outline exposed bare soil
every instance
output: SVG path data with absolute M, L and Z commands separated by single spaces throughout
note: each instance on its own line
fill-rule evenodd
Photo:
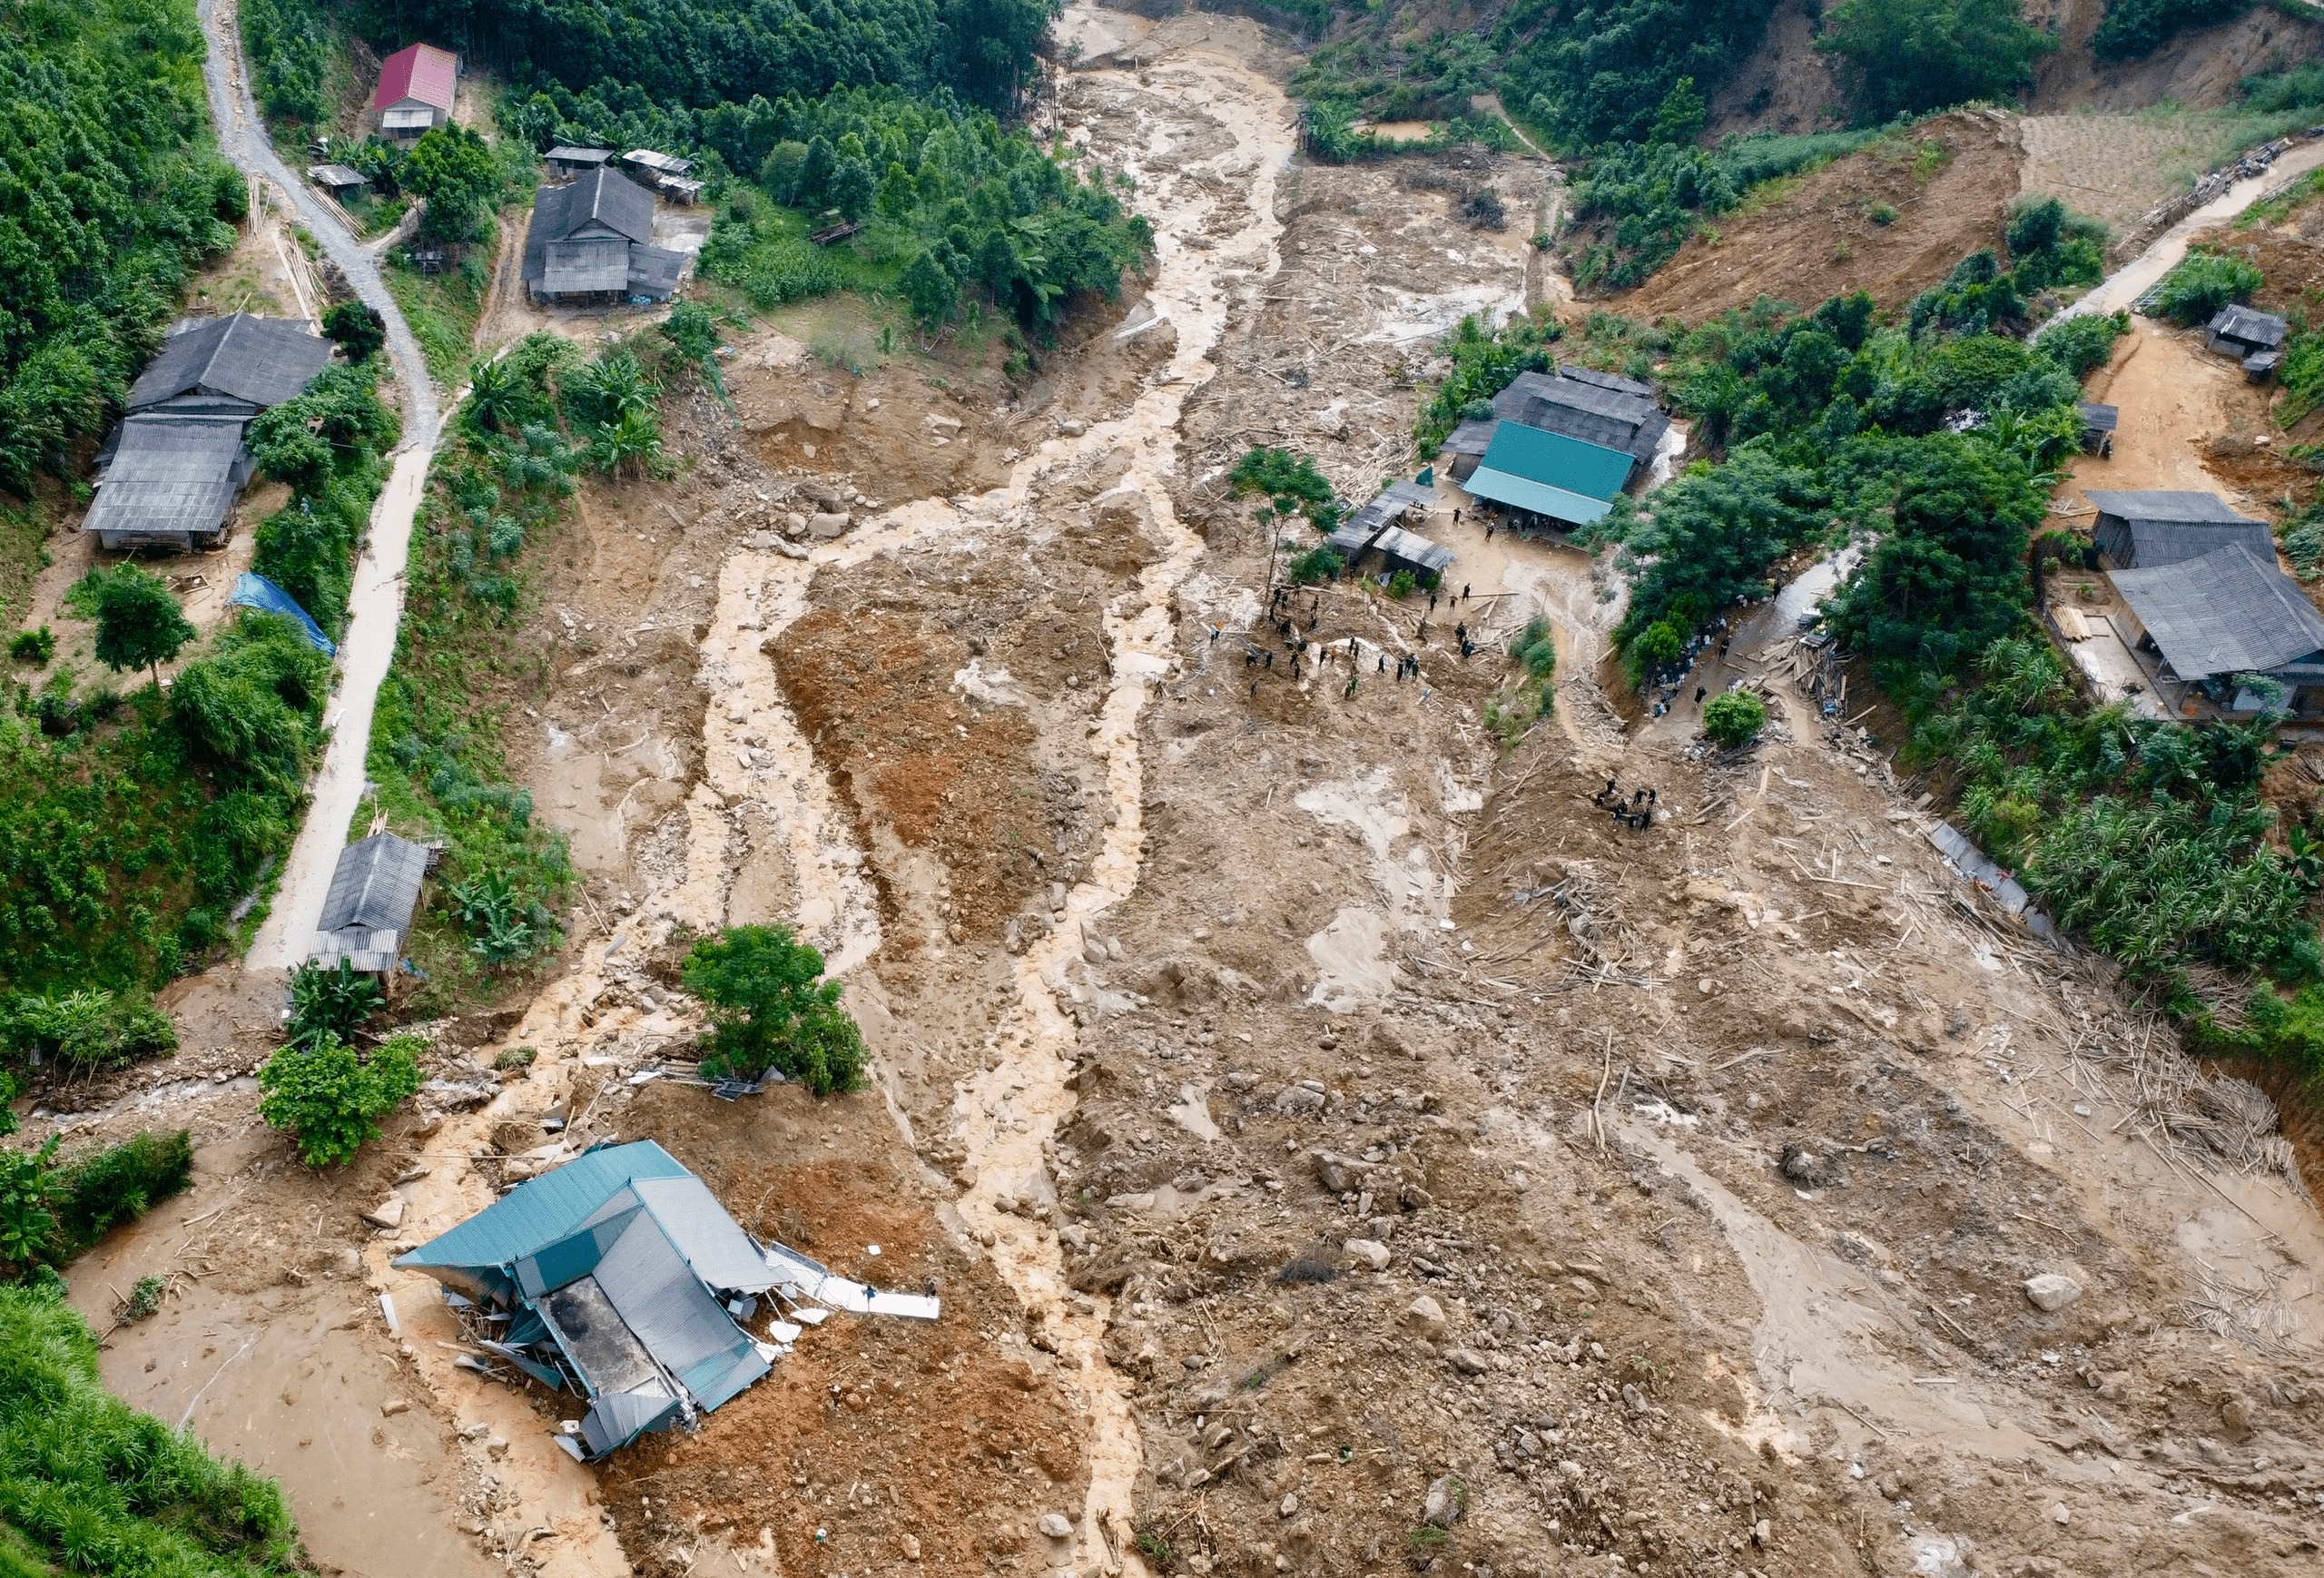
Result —
M 710 401 L 671 419 L 678 480 L 587 490 L 523 644 L 555 656 L 547 694 L 507 700 L 515 765 L 592 878 L 565 971 L 528 1002 L 434 1028 L 438 1086 L 343 1178 L 310 1177 L 251 1121 L 246 1073 L 267 1044 L 267 982 L 211 982 L 174 1066 L 42 1098 L 89 1139 L 187 1113 L 206 1147 L 202 1187 L 75 1269 L 84 1308 L 147 1268 L 187 1285 L 168 1315 L 114 1335 L 108 1377 L 171 1418 L 210 1379 L 197 1426 L 234 1450 L 264 1410 L 345 1395 L 407 1518 L 511 1571 L 1605 1573 L 2305 1573 L 2316 1566 L 2323 1230 L 2263 1093 L 2197 1073 L 2098 962 L 2034 942 L 1940 863 L 1876 715 L 1843 728 L 1778 687 L 1782 728 L 1741 760 L 1699 754 L 1688 709 L 1624 725 L 1594 678 L 1617 588 L 1581 555 L 1437 518 L 1429 531 L 1461 555 L 1435 608 L 1346 582 L 1268 609 L 1269 545 L 1223 471 L 1252 442 L 1294 442 L 1354 497 L 1398 472 L 1435 330 L 1542 295 L 1531 249 L 1448 218 L 1481 181 L 1520 214 L 1556 200 L 1554 177 L 1531 161 L 1305 170 L 1251 23 L 1199 15 L 1132 29 L 1139 67 L 1071 73 L 1057 91 L 1066 133 L 1133 175 L 1162 240 L 1152 274 L 1016 391 L 982 369 L 895 360 L 857 380 L 763 330 L 733 360 L 739 429 Z M 744 1223 L 872 1279 L 943 1297 L 934 1326 L 835 1317 L 694 1435 L 648 1440 L 587 1471 L 548 1442 L 569 1400 L 478 1380 L 430 1285 L 386 1262 L 586 1143 L 644 1136 L 699 1169 Z M 788 1086 L 726 1106 L 684 1079 L 701 1020 L 675 983 L 690 934 L 772 918 L 824 948 L 877 1060 L 872 1089 L 816 1105 Z M 1890 304 L 1941 276 L 2017 188 L 2008 123 L 1947 120 L 1961 201 L 1876 271 L 1817 261 L 1768 225 L 1753 280 L 1701 276 L 1672 312 L 1867 285 Z M 269 1437 L 319 1557 L 354 1571 L 363 1527 L 329 1504 L 371 1462 L 348 1435 L 330 1475 L 295 1478 L 290 1428 Z M 1506 637 L 1535 611 L 1559 632 L 1556 715 L 1501 741 L 1485 715 L 1514 695 Z M 1607 777 L 1658 795 L 1652 829 L 1621 829 L 1591 800 Z M 1760 676 L 1770 608 L 1697 682 Z M 279 1307 L 280 1366 L 215 1367 Z M 2226 385 L 2160 423 L 2231 428 Z M 791 535 L 790 515 L 847 514 L 837 536 Z M 2044 1311 L 2025 1280 L 2056 1275 L 2079 1296 Z M 394 1229 L 357 1220 L 391 1190 L 406 1204 Z
M 2050 29 L 2060 38 L 2061 48 L 2038 63 L 2027 108 L 2034 114 L 2088 110 L 2138 111 L 2168 100 L 2191 109 L 2208 109 L 2234 102 L 2242 78 L 2310 58 L 2324 43 L 2324 19 L 2300 20 L 2274 5 L 2256 6 L 2233 21 L 2182 33 L 2144 59 L 2114 63 L 2101 62 L 2089 51 L 2089 41 L 2105 15 L 2104 0 L 2038 0 L 2024 8 L 2027 21 Z
M 1964 110 L 1938 117 L 1910 134 L 1835 162 L 1794 182 L 1763 189 L 1756 202 L 1724 217 L 1690 241 L 1654 277 L 1608 303 L 1630 317 L 1700 320 L 1765 296 L 1806 306 L 1850 290 L 1867 290 L 1885 311 L 1894 311 L 1944 278 L 1961 258 L 1982 247 L 1998 247 L 2007 208 L 2018 194 L 2024 148 L 2018 119 L 1999 112 Z M 1874 216 L 1880 203 L 1896 212 L 1885 225 Z

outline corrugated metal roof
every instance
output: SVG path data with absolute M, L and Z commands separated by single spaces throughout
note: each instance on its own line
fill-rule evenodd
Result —
M 199 537 L 221 529 L 248 470 L 240 417 L 138 414 L 123 422 L 112 459 L 97 485 L 82 528 L 107 539 L 125 535 Z
M 641 245 L 634 245 L 629 249 L 626 289 L 629 293 L 659 299 L 668 296 L 676 290 L 682 273 L 690 258 L 688 253 Z
M 2119 408 L 2111 404 L 2085 401 L 2077 403 L 2077 410 L 2086 428 L 2093 430 L 2112 432 L 2117 429 L 2119 421 Z
M 1568 364 L 1559 366 L 1556 375 L 1561 379 L 1587 383 L 1610 391 L 1628 394 L 1651 400 L 1655 392 L 1649 384 L 1580 366 Z
M 1482 462 L 1483 467 L 1591 498 L 1608 501 L 1621 491 L 1633 468 L 1633 459 L 1626 451 L 1512 421 L 1502 422 Z
M 362 187 L 368 184 L 368 178 L 359 172 L 340 163 L 325 163 L 309 167 L 307 173 L 310 181 L 328 189 L 341 190 Z
M 623 161 L 666 175 L 683 175 L 694 166 L 693 159 L 663 153 L 657 151 L 641 148 L 629 151 L 622 155 Z
M 2099 547 L 2114 567 L 2141 569 L 2158 568 L 2198 558 L 2230 545 L 2242 546 L 2266 565 L 2276 563 L 2275 541 L 2269 528 L 2259 521 L 2222 522 L 2125 521 L 2106 516 L 2093 532 Z
M 294 399 L 329 360 L 332 343 L 312 333 L 307 324 L 236 314 L 200 324 L 171 336 L 131 390 L 127 408 L 134 413 L 195 391 L 225 395 L 264 408 Z
M 2242 523 L 2248 519 L 2214 493 L 2196 491 L 2151 490 L 2088 490 L 2085 495 L 2102 516 L 2114 516 L 2127 521 Z
M 2208 326 L 2210 333 L 2270 349 L 2282 343 L 2290 330 L 2286 319 L 2241 305 L 2230 305 L 2213 318 Z
M 546 161 L 554 163 L 593 165 L 601 164 L 612 156 L 611 150 L 599 148 L 584 148 L 566 145 L 558 145 L 548 150 L 543 156 Z
M 531 227 L 528 231 L 522 275 L 527 281 L 538 283 L 545 276 L 549 244 L 566 242 L 594 222 L 635 242 L 651 241 L 655 199 L 652 193 L 608 166 L 601 165 L 588 171 L 566 185 L 537 189 Z M 625 278 L 607 288 L 620 290 L 626 280 L 625 257 Z
M 632 242 L 615 236 L 578 241 L 549 242 L 544 251 L 544 267 L 538 288 L 547 295 L 625 291 L 629 279 Z
M 382 63 L 380 78 L 370 105 L 380 110 L 408 100 L 415 100 L 448 113 L 453 108 L 457 88 L 458 57 L 449 52 L 429 44 L 417 43 L 393 54 Z
M 1611 510 L 1609 503 L 1481 465 L 1463 484 L 1472 495 L 1575 525 L 1589 525 L 1604 518 Z
M 1599 374 L 1586 380 L 1578 374 L 1588 370 L 1564 369 L 1559 374 L 1522 373 L 1492 401 L 1496 417 L 1628 453 L 1639 464 L 1650 459 L 1669 422 L 1642 387 Z
M 774 1285 L 776 1280 L 758 1248 L 699 1177 L 685 1173 L 676 1177 L 636 1179 L 628 1187 L 658 1223 L 697 1277 L 710 1287 L 724 1293 L 759 1293 Z
M 644 1140 L 592 1150 L 523 1184 L 482 1212 L 396 1261 L 397 1267 L 487 1268 L 504 1267 L 577 1229 L 615 1192 L 637 1179 L 688 1177 L 686 1169 L 655 1141 Z
M 2114 571 L 2110 578 L 2176 674 L 2190 680 L 2245 672 L 2265 673 L 2324 650 L 2324 621 L 2295 582 L 2270 562 L 2263 563 L 2241 546 L 2230 546 L 2195 559 L 2162 567 Z
M 1498 424 L 1497 419 L 1471 419 L 1461 422 L 1439 447 L 1443 454 L 1456 456 L 1482 456 L 1489 446 L 1493 432 Z
M 350 928 L 409 932 L 428 863 L 427 847 L 384 832 L 363 839 L 342 849 L 318 926 L 320 932 L 337 932 Z

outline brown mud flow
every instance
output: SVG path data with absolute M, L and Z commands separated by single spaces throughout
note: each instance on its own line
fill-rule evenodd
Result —
M 1092 42 L 1053 100 L 1067 139 L 1136 184 L 1158 258 L 1118 310 L 1078 320 L 1013 406 L 990 370 L 892 358 L 856 376 L 772 330 L 742 340 L 729 376 L 743 427 L 706 401 L 668 423 L 692 463 L 677 480 L 589 490 L 523 642 L 555 656 L 551 694 L 508 709 L 513 760 L 589 879 L 564 971 L 529 1001 L 438 1026 L 426 1102 L 342 1177 L 309 1176 L 253 1123 L 246 1081 L 271 1029 L 262 981 L 202 983 L 170 1084 L 90 1087 L 75 1136 L 197 1113 L 198 1188 L 75 1271 L 92 1313 L 148 1270 L 177 1279 L 162 1316 L 113 1334 L 106 1375 L 131 1397 L 284 1474 L 319 1559 L 348 1572 L 398 1571 L 365 1543 L 386 1504 L 443 1570 L 703 1573 L 2286 1573 L 2314 1569 L 2323 1232 L 2260 1092 L 2196 1070 L 2097 961 L 2033 943 L 1945 865 L 1888 742 L 1818 712 L 1786 681 L 1771 605 L 1690 683 L 1766 682 L 1778 725 L 1742 760 L 1700 754 L 1690 708 L 1625 725 L 1599 680 L 1621 583 L 1577 552 L 1484 533 L 1453 488 L 1426 531 L 1461 557 L 1434 606 L 1348 581 L 1267 608 L 1268 542 L 1224 476 L 1253 443 L 1295 445 L 1354 498 L 1398 472 L 1443 329 L 1543 291 L 1528 247 L 1455 217 L 1482 184 L 1521 215 L 1558 202 L 1556 173 L 1531 157 L 1301 169 L 1263 34 L 1236 17 L 1144 19 L 1074 8 L 1063 26 Z M 937 1324 L 834 1317 L 695 1433 L 647 1439 L 588 1471 L 552 1445 L 559 1400 L 478 1379 L 432 1285 L 388 1261 L 595 1139 L 653 1137 L 702 1174 L 743 1224 L 871 1281 L 942 1296 Z M 788 1086 L 728 1106 L 684 1080 L 699 1015 L 675 987 L 690 933 L 775 918 L 823 948 L 876 1054 L 875 1089 L 817 1104 Z M 1504 654 L 1535 614 L 1556 633 L 1551 716 Z M 1653 827 L 1619 825 L 1593 796 L 1654 791 Z

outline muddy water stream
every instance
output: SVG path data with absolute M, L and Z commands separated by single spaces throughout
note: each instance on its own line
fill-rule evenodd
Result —
M 1178 336 L 1169 368 L 1151 378 L 1128 411 L 1076 437 L 1051 439 L 1015 466 L 1006 485 L 978 497 L 904 504 L 802 560 L 771 549 L 738 548 L 724 561 L 701 674 L 712 697 L 705 723 L 706 778 L 686 807 L 692 831 L 683 879 L 644 906 L 647 913 L 703 928 L 763 917 L 730 913 L 735 849 L 727 807 L 755 804 L 774 819 L 798 881 L 797 925 L 842 976 L 870 959 L 881 942 L 877 900 L 850 826 L 784 700 L 764 645 L 805 612 L 813 578 L 886 555 L 1025 531 L 1036 525 L 1030 501 L 1041 481 L 1098 458 L 1127 453 L 1130 467 L 1110 492 L 1144 499 L 1165 553 L 1104 611 L 1113 677 L 1087 745 L 1102 764 L 1111 824 L 1087 877 L 1064 897 L 1062 922 L 1017 961 L 1017 1002 L 992 1036 L 998 1064 L 963 1087 L 955 1108 L 957 1135 L 979 1183 L 958 1205 L 1006 1279 L 1054 1339 L 1065 1379 L 1078 1391 L 1088 1417 L 1090 1484 L 1079 1527 L 1082 1557 L 1140 1571 L 1132 1542 L 1132 1498 L 1143 1455 L 1126 1389 L 1101 1356 L 1106 1309 L 1079 1315 L 1067 1298 L 1058 1244 L 1045 1227 L 994 1209 L 1000 1192 L 1032 1198 L 1045 1192 L 1044 1147 L 1070 1115 L 1075 1025 L 1059 999 L 1073 991 L 1063 972 L 1083 947 L 1083 928 L 1133 892 L 1143 850 L 1143 774 L 1136 724 L 1155 683 L 1174 666 L 1176 595 L 1200 552 L 1200 540 L 1172 516 L 1167 484 L 1177 467 L 1185 397 L 1216 371 L 1206 356 L 1225 326 L 1226 289 L 1246 268 L 1270 279 L 1279 269 L 1274 187 L 1293 150 L 1290 108 L 1277 87 L 1233 59 L 1200 46 L 1171 57 L 1171 89 L 1144 94 L 1156 123 L 1147 148 L 1167 150 L 1177 111 L 1217 121 L 1233 140 L 1229 150 L 1181 167 L 1127 165 L 1158 235 L 1147 302 L 1132 322 L 1167 317 Z M 1198 181 L 1244 190 L 1250 203 L 1242 227 L 1200 251 L 1187 246 L 1218 205 Z M 1115 15 L 1075 7 L 1063 26 L 1074 33 L 1132 34 Z

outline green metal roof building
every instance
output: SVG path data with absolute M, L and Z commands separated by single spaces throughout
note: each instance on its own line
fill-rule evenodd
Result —
M 1590 525 L 1605 518 L 1630 477 L 1634 459 L 1630 453 L 1506 420 L 1500 423 L 1481 462 L 1463 485 L 1472 496 L 1573 526 Z

